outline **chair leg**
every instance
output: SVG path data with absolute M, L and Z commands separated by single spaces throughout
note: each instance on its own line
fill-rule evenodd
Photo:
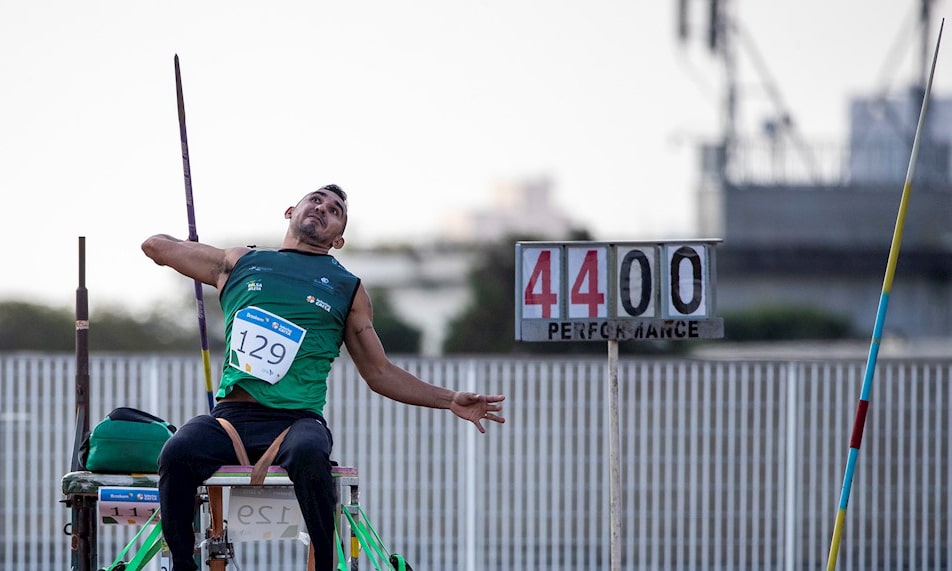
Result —
M 208 491 L 210 518 L 210 523 L 208 533 L 208 540 L 214 540 L 212 543 L 226 541 L 224 534 L 223 495 L 223 489 L 219 486 L 209 486 Z M 215 558 L 216 553 L 212 553 L 209 566 L 212 571 L 225 571 L 227 563 L 227 559 L 219 558 Z

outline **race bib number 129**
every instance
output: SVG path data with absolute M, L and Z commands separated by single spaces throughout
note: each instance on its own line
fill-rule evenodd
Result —
M 273 384 L 277 382 L 286 375 L 302 343 L 306 330 L 289 321 L 252 305 L 237 312 L 233 321 L 231 337 L 229 364 L 257 378 Z

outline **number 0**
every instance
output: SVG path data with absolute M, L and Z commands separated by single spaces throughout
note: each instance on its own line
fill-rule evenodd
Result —
M 644 252 L 639 250 L 632 250 L 627 252 L 622 260 L 619 275 L 620 300 L 626 313 L 631 316 L 640 316 L 645 312 L 649 305 L 653 288 L 650 262 Z M 631 288 L 632 272 L 632 266 L 636 262 L 638 266 L 640 277 L 640 296 L 637 306 L 632 304 Z
M 703 280 L 701 258 L 695 250 L 683 245 L 672 254 L 670 270 L 671 294 L 671 301 L 675 309 L 683 315 L 690 315 L 696 312 L 702 302 L 702 286 Z M 691 296 L 688 302 L 684 300 L 681 289 L 681 267 L 683 261 L 687 261 L 691 268 L 691 279 L 693 286 L 691 290 Z

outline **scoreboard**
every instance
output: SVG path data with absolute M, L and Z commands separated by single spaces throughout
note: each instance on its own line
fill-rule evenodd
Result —
M 586 242 L 520 242 L 516 243 L 515 310 L 515 339 L 523 341 L 682 340 L 723 337 L 723 320 L 715 315 L 715 247 L 719 240 L 690 241 Z

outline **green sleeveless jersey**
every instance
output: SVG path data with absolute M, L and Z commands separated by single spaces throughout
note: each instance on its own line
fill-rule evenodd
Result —
M 333 256 L 300 252 L 295 250 L 251 250 L 238 260 L 219 296 L 225 319 L 225 360 L 217 397 L 222 399 L 238 385 L 263 405 L 275 408 L 311 410 L 321 415 L 326 402 L 327 378 L 333 360 L 339 356 L 346 320 L 357 290 L 360 280 L 344 268 Z

